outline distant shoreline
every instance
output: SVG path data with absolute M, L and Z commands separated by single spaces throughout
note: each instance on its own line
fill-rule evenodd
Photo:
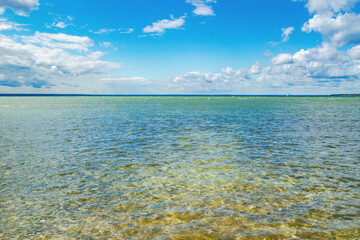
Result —
M 284 95 L 247 95 L 225 94 L 10 94 L 4 93 L 0 95 L 0 97 L 360 97 L 360 94 L 342 94 L 320 95 L 288 95 L 290 96 Z

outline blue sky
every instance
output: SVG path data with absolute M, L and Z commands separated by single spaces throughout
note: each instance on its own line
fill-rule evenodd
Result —
M 219 94 L 319 94 L 360 92 L 360 24 L 359 5 L 357 0 L 280 0 L 276 1 L 258 0 L 229 1 L 215 0 L 121 0 L 87 1 L 4 0 L 0 2 L 0 93 L 100 93 L 123 94 L 187 94 L 206 93 Z

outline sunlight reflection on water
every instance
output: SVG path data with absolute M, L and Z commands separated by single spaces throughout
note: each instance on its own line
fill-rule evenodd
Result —
M 359 195 L 360 125 L 360 98 L 318 98 L 234 97 L 46 97 L 22 98 L 0 98 L 0 216 L 0 238 L 45 239 L 255 239 L 313 238 L 324 239 L 352 239 L 360 237 Z

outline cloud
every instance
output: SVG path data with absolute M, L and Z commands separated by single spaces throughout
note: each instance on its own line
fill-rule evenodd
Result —
M 262 71 L 263 67 L 263 65 L 259 62 L 258 61 L 254 63 L 251 67 L 248 72 L 250 74 L 258 74 Z
M 32 38 L 37 39 L 41 36 L 48 36 L 40 41 L 35 41 L 37 45 L 25 40 L 33 39 L 30 37 L 23 37 L 24 42 L 19 42 L 4 35 L 0 34 L 0 67 L 0 71 L 5 77 L 0 80 L 1 90 L 5 87 L 16 88 L 26 88 L 30 91 L 35 88 L 38 89 L 58 87 L 61 89 L 61 85 L 68 84 L 73 85 L 73 82 L 82 79 L 99 79 L 106 71 L 123 67 L 120 63 L 101 61 L 100 59 L 104 54 L 101 52 L 92 52 L 88 51 L 86 55 L 73 53 L 66 51 L 69 49 L 81 50 L 85 47 L 70 47 L 66 45 L 53 46 L 46 43 L 46 38 L 51 42 L 55 39 L 63 41 L 66 43 L 82 45 L 85 40 L 81 37 L 52 34 L 36 33 Z M 86 39 L 85 43 L 90 42 Z
M 308 0 L 306 6 L 308 9 L 310 13 L 327 14 L 332 13 L 336 13 L 342 11 L 347 11 L 351 9 L 358 0 Z M 296 1 L 307 1 L 305 0 L 293 0 Z
M 228 76 L 234 77 L 242 79 L 247 79 L 248 77 L 248 73 L 246 69 L 242 68 L 237 70 L 234 70 L 230 67 L 225 68 L 221 69 L 221 72 Z
M 185 23 L 185 21 L 186 15 L 185 15 L 181 17 L 177 19 L 176 19 L 171 16 L 171 20 L 166 19 L 155 22 L 150 26 L 146 26 L 143 30 L 144 33 L 155 33 L 160 35 L 164 34 L 166 29 L 178 29 L 182 27 Z
M 360 15 L 350 11 L 351 9 L 359 0 L 308 0 L 306 6 L 310 13 L 315 14 L 302 26 L 302 31 L 309 33 L 313 31 L 321 34 L 323 38 L 323 41 L 338 47 L 350 44 L 356 44 L 360 43 Z
M 105 48 L 111 48 L 115 50 L 119 49 L 118 48 L 114 46 L 113 45 L 111 42 L 102 42 L 98 43 L 101 44 L 99 45 Z
M 47 26 L 48 28 L 55 27 L 59 28 L 64 29 L 69 26 L 76 26 L 72 23 L 74 19 L 74 18 L 70 16 L 66 16 L 65 18 L 59 15 L 55 17 L 53 23 L 49 26 L 48 24 Z
M 281 64 L 285 64 L 294 62 L 293 61 L 293 56 L 291 54 L 285 53 L 281 53 L 283 54 L 280 54 L 272 58 L 272 63 L 276 65 Z
M 283 32 L 281 36 L 282 38 L 282 42 L 285 42 L 289 40 L 289 38 L 290 34 L 296 29 L 293 27 L 289 27 L 287 28 L 282 28 L 282 32 Z
M 241 69 L 235 70 L 230 67 L 221 69 L 220 73 L 202 72 L 197 71 L 173 75 L 168 86 L 175 91 L 186 93 L 233 93 L 250 94 L 273 93 L 281 94 L 289 91 L 298 94 L 317 94 L 322 93 L 327 94 L 342 89 L 346 92 L 350 92 L 360 87 L 358 82 L 360 77 L 360 45 L 355 46 L 346 52 L 341 51 L 329 43 L 324 42 L 321 46 L 311 48 L 306 50 L 302 49 L 293 54 L 287 53 L 283 53 L 276 56 L 272 59 L 272 65 L 264 65 L 259 62 L 255 62 L 249 69 Z
M 289 27 L 285 28 L 282 28 L 282 32 L 281 37 L 282 38 L 281 42 L 277 42 L 271 41 L 269 43 L 270 45 L 275 46 L 288 41 L 289 39 L 290 34 L 292 34 L 292 32 L 296 29 L 293 27 Z
M 90 51 L 94 41 L 85 36 L 76 36 L 64 34 L 54 34 L 37 32 L 31 36 L 16 36 L 10 37 L 0 34 L 0 90 L 5 91 L 49 91 L 69 91 L 73 93 L 77 91 L 87 92 L 107 92 L 116 93 L 130 91 L 137 93 L 147 88 L 158 93 L 157 87 L 162 91 L 178 93 L 203 93 L 278 94 L 290 92 L 296 94 L 311 94 L 332 93 L 336 91 L 350 92 L 360 88 L 359 80 L 360 76 L 360 16 L 350 10 L 357 1 L 345 0 L 310 0 L 304 1 L 311 15 L 301 29 L 305 32 L 319 32 L 323 38 L 322 43 L 318 46 L 289 53 L 280 53 L 271 59 L 271 63 L 267 65 L 257 62 L 247 69 L 243 68 L 235 69 L 227 67 L 214 72 L 191 71 L 175 74 L 162 81 L 150 81 L 143 77 L 109 76 L 107 71 L 123 67 L 120 63 L 101 61 L 104 53 Z M 156 21 L 143 29 L 144 33 L 163 35 L 167 29 L 178 29 L 184 27 L 186 15 L 177 19 L 173 18 Z M 194 15 L 215 15 L 210 5 L 216 1 L 196 0 L 186 0 L 195 7 Z M 126 33 L 134 32 L 132 28 L 104 29 L 95 32 L 99 34 L 113 32 Z M 0 30 L 14 29 L 19 26 L 4 19 L 0 19 Z M 282 42 L 286 42 L 294 31 L 294 27 L 282 28 Z M 109 48 L 113 47 L 110 42 L 101 42 L 101 46 Z M 55 23 L 63 22 L 67 26 L 66 18 Z M 268 56 L 273 55 L 267 51 Z
M 11 22 L 6 19 L 2 18 L 0 18 L 0 31 L 9 30 L 15 30 L 17 31 L 24 30 L 19 26 L 23 26 L 20 24 L 16 24 L 18 23 Z
M 216 1 L 214 0 L 186 0 L 186 3 L 188 3 L 192 4 L 195 8 L 193 11 L 193 12 L 195 15 L 208 16 L 214 16 L 215 14 L 211 6 L 208 5 L 208 3 L 216 3 Z
M 0 3 L 0 14 L 2 14 L 6 8 L 9 8 L 13 10 L 17 15 L 28 16 L 29 13 L 33 10 L 37 9 L 39 5 L 38 0 L 1 0 Z
M 116 31 L 116 29 L 100 29 L 100 30 L 93 32 L 96 34 L 108 34 L 112 32 Z
M 339 13 L 334 17 L 327 15 L 320 15 L 316 14 L 307 22 L 303 26 L 302 30 L 308 33 L 312 31 L 318 32 L 322 35 L 324 40 L 329 42 L 337 46 L 343 46 L 349 44 L 355 44 L 360 43 L 360 15 L 353 13 Z
M 142 77 L 120 77 L 112 76 L 108 76 L 103 78 L 102 77 L 101 81 L 105 81 L 121 83 L 126 83 L 130 82 L 135 83 L 148 82 L 146 78 Z
M 63 22 L 57 22 L 55 25 L 55 22 L 53 26 L 64 29 L 65 28 L 68 26 L 69 25 L 67 25 Z
M 358 46 L 355 46 L 347 51 L 347 54 L 354 59 L 359 60 L 360 58 L 360 45 L 356 45 Z
M 229 93 L 233 93 L 240 90 L 251 81 L 249 75 L 248 71 L 244 69 L 233 70 L 232 68 L 228 67 L 227 68 L 221 69 L 221 73 L 208 73 L 197 71 L 190 72 L 179 74 L 174 75 L 171 77 L 169 86 L 170 90 L 175 90 L 176 92 L 191 93 Z
M 119 28 L 118 31 L 119 29 L 120 33 L 125 34 L 129 34 L 134 32 L 134 29 L 132 28 Z
M 109 42 L 103 42 L 101 43 L 100 44 L 100 45 L 106 48 L 109 48 L 114 46 Z
M 172 77 L 170 85 L 171 88 L 176 88 L 177 91 L 184 92 L 194 93 L 195 92 L 211 92 L 215 90 L 221 89 L 222 91 L 226 90 L 225 84 L 227 81 L 227 79 L 223 79 L 223 75 L 215 73 L 191 72 L 187 73 L 177 74 Z M 229 85 L 226 89 L 232 89 Z
M 31 36 L 22 36 L 22 40 L 26 43 L 36 44 L 50 48 L 54 48 L 74 50 L 81 51 L 88 51 L 89 47 L 93 46 L 93 42 L 87 37 L 85 37 L 69 35 L 61 33 L 54 34 L 48 33 L 44 33 L 36 32 L 35 35 Z
M 123 34 L 127 34 L 135 32 L 133 28 L 120 28 L 116 29 L 112 28 L 113 29 L 108 29 L 104 28 L 94 32 L 96 34 L 108 34 L 114 32 L 119 31 L 119 33 Z M 89 31 L 92 32 L 94 31 Z

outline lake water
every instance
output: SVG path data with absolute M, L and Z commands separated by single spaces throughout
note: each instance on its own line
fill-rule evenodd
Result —
M 0 97 L 0 239 L 229 239 L 358 239 L 360 235 L 360 98 L 323 97 L 77 97 Z

